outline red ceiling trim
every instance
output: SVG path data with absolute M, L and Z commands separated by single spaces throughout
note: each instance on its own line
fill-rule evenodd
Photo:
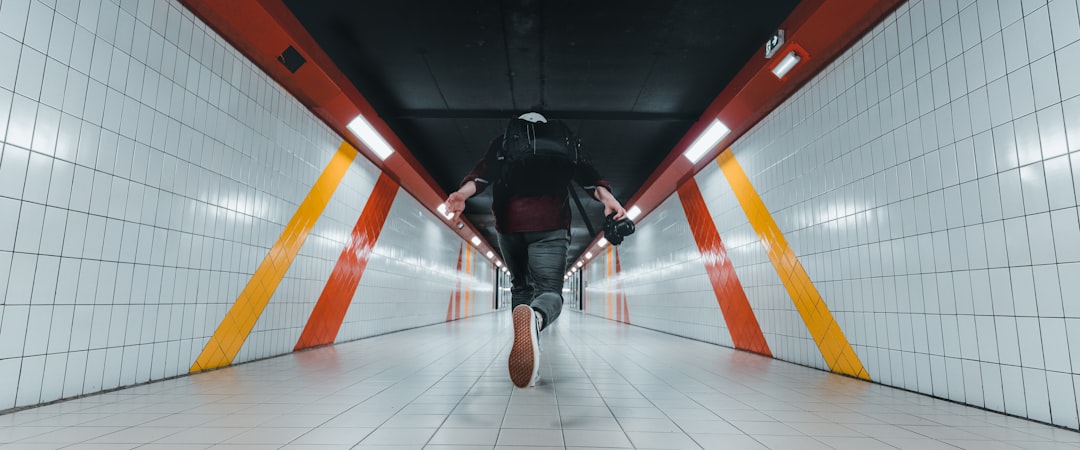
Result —
M 420 202 L 437 217 L 442 217 L 435 209 L 445 198 L 446 194 L 362 95 L 325 53 L 281 0 L 180 0 L 180 2 L 305 105 L 331 128 L 360 151 L 368 159 Z M 396 151 L 383 162 L 366 148 L 345 126 L 361 113 Z M 481 253 L 493 248 L 467 219 L 459 217 L 452 222 L 463 224 L 460 229 L 446 224 L 466 241 L 475 235 L 482 240 Z M 276 59 L 289 46 L 293 47 L 308 61 L 293 74 Z
M 714 150 L 694 164 L 681 155 L 714 119 L 719 119 L 732 130 L 717 147 L 723 148 L 738 139 L 847 49 L 860 37 L 870 30 L 906 0 L 803 0 L 780 26 L 785 32 L 786 45 L 778 51 L 772 59 L 764 59 L 764 41 L 759 53 L 752 58 L 714 100 L 627 204 L 638 206 L 645 216 L 677 191 L 678 187 L 712 162 L 718 153 Z M 770 72 L 777 59 L 791 50 L 796 45 L 805 57 L 782 81 Z

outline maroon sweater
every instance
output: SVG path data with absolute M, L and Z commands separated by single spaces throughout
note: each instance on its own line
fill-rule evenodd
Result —
M 477 187 L 477 193 L 483 192 L 489 185 L 494 185 L 492 208 L 496 229 L 501 233 L 544 231 L 559 229 L 570 229 L 571 211 L 566 186 L 555 185 L 539 189 L 545 192 L 524 194 L 516 192 L 520 189 L 514 187 L 514 181 L 531 184 L 529 181 L 519 181 L 532 178 L 550 181 L 551 177 L 545 177 L 543 173 L 546 169 L 543 164 L 529 165 L 529 174 L 516 174 L 508 175 L 515 180 L 501 180 L 502 172 L 501 163 L 497 161 L 497 155 L 502 143 L 502 135 L 492 141 L 484 156 L 461 182 L 462 186 L 469 181 L 474 181 Z M 570 178 L 584 188 L 589 197 L 593 198 L 595 186 L 602 186 L 611 192 L 611 184 L 602 179 L 593 166 L 586 161 L 578 164 L 574 169 Z

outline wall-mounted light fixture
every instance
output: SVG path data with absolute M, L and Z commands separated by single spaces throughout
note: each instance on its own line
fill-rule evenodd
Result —
M 449 212 L 447 211 L 447 207 L 445 203 L 442 203 L 437 206 L 437 210 L 442 216 L 448 220 L 453 218 L 454 214 L 455 213 Z
M 470 241 L 473 245 L 478 246 L 481 244 L 481 241 L 479 237 L 477 236 L 473 236 L 470 240 Z
M 697 163 L 700 159 L 720 142 L 730 131 L 728 127 L 715 118 L 710 125 L 705 130 L 688 148 L 683 155 L 692 163 Z
M 636 220 L 636 218 L 640 215 L 642 211 L 639 207 L 635 205 L 630 208 L 627 212 L 627 217 L 631 220 Z
M 359 138 L 363 144 L 378 156 L 380 160 L 384 160 L 394 152 L 392 147 L 386 141 L 371 125 L 362 115 L 357 115 L 346 127 Z
M 600 248 L 604 248 L 609 242 L 606 240 L 607 239 L 602 237 L 598 240 L 597 245 Z
M 776 66 L 772 69 L 772 73 L 778 78 L 782 79 L 796 64 L 800 62 L 802 58 L 796 51 L 792 50 L 786 54 Z

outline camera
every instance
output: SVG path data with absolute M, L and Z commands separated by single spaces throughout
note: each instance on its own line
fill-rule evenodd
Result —
M 606 217 L 604 224 L 604 238 L 613 245 L 617 245 L 621 244 L 625 237 L 635 232 L 635 223 L 627 217 L 617 221 L 613 219 L 616 213 L 612 213 Z

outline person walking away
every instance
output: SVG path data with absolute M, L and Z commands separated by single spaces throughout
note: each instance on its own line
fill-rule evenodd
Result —
M 534 386 L 539 378 L 539 333 L 558 319 L 563 305 L 562 290 L 570 237 L 571 214 L 568 189 L 574 181 L 592 197 L 604 205 L 604 214 L 618 220 L 625 218 L 626 210 L 613 196 L 610 183 L 605 181 L 582 153 L 577 139 L 563 121 L 550 121 L 540 113 L 529 112 L 509 121 L 505 134 L 492 140 L 483 157 L 463 179 L 458 190 L 450 194 L 445 201 L 448 213 L 461 214 L 467 199 L 492 186 L 492 210 L 502 256 L 511 275 L 514 337 L 508 360 L 509 375 L 514 385 L 520 388 Z

